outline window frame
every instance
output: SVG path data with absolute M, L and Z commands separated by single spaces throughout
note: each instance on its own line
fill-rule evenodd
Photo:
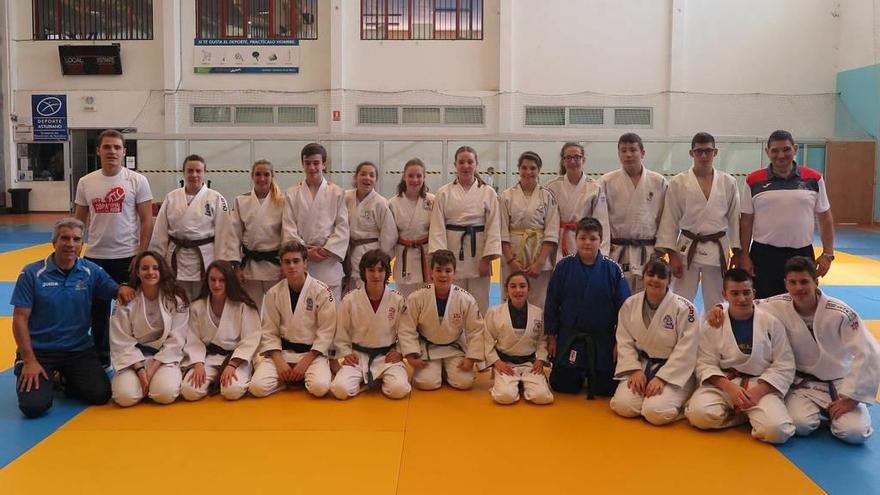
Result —
M 483 0 L 454 0 L 455 8 L 438 6 L 438 2 L 444 0 L 397 0 L 392 6 L 402 7 L 405 1 L 406 7 L 399 12 L 389 12 L 389 0 L 360 0 L 360 39 L 366 41 L 482 41 L 484 37 L 485 6 Z M 431 37 L 414 37 L 414 12 L 417 8 L 422 13 L 429 12 L 426 17 L 431 18 Z M 451 38 L 436 37 L 438 25 L 443 26 L 442 20 L 437 16 L 445 12 L 454 11 L 455 36 Z M 463 11 L 479 12 L 479 18 L 478 29 L 475 28 L 476 21 L 471 21 L 470 33 L 479 32 L 479 37 L 472 35 L 468 37 L 462 37 L 462 15 Z M 406 18 L 407 32 L 407 38 L 390 37 L 388 26 L 392 17 L 401 18 Z M 374 37 L 368 37 L 366 33 L 370 30 L 366 28 L 368 20 L 373 18 L 375 26 L 385 26 L 381 31 L 376 27 L 373 28 Z M 366 14 L 368 3 L 376 7 L 376 14 Z M 464 8 L 463 2 L 469 2 L 470 8 Z M 382 23 L 376 22 L 380 18 L 384 19 Z
M 42 0 L 31 0 L 32 26 L 32 41 L 95 41 L 99 42 L 108 41 L 150 41 L 155 40 L 155 10 L 156 2 L 152 0 L 125 0 L 126 12 L 120 16 L 115 16 L 117 1 L 95 0 L 104 5 L 98 5 L 104 18 L 107 27 L 103 30 L 104 35 L 112 32 L 113 36 L 91 38 L 86 31 L 88 27 L 87 17 L 76 13 L 69 19 L 72 24 L 77 25 L 76 38 L 63 38 L 64 18 L 62 0 L 53 1 L 53 18 L 46 17 L 46 22 L 53 22 L 54 37 L 41 37 L 40 33 L 44 29 L 49 29 L 42 22 L 41 7 Z M 144 37 L 134 37 L 136 29 L 135 16 L 135 11 L 149 14 L 149 22 L 142 25 L 136 24 L 145 33 Z M 119 31 L 108 31 L 112 23 L 124 18 L 124 25 Z M 85 4 L 86 0 L 80 0 L 81 5 Z M 116 36 L 120 33 L 125 33 L 125 36 Z
M 251 17 L 251 0 L 242 0 L 242 16 L 241 35 L 231 35 L 227 33 L 229 6 L 228 0 L 219 0 L 219 37 L 202 37 L 202 14 L 203 2 L 212 0 L 195 0 L 196 39 L 250 39 L 317 40 L 319 35 L 317 25 L 319 2 L 315 0 L 290 0 L 290 11 L 288 19 L 291 28 L 289 35 L 282 35 L 275 32 L 276 26 L 275 21 L 278 15 L 277 0 L 267 0 L 268 11 L 267 22 L 267 38 L 249 38 L 248 21 Z M 301 25 L 297 22 L 299 15 L 308 14 L 312 16 L 312 20 L 314 36 L 302 37 L 300 31 Z M 302 8 L 304 2 L 309 3 L 313 11 L 307 12 Z

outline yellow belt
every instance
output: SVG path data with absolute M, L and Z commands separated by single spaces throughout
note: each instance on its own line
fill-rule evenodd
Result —
M 510 233 L 523 236 L 523 240 L 518 254 L 517 259 L 521 264 L 528 265 L 530 261 L 527 256 L 527 244 L 532 248 L 532 252 L 537 256 L 543 236 L 543 231 L 541 230 L 526 228 L 510 228 Z

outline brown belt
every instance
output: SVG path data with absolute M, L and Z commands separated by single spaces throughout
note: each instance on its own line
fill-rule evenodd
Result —
M 407 256 L 409 248 L 418 248 L 422 268 L 423 282 L 427 282 L 429 278 L 428 275 L 429 274 L 427 254 L 425 248 L 429 241 L 428 237 L 417 240 L 408 240 L 399 238 L 397 243 L 404 246 L 402 254 L 402 277 L 405 278 L 409 272 L 407 269 Z
M 200 272 L 203 277 L 206 269 L 203 255 L 199 247 L 203 245 L 214 243 L 215 237 L 213 236 L 197 240 L 181 239 L 169 235 L 169 240 L 177 246 L 172 255 L 171 264 L 176 277 L 178 264 L 178 252 L 182 249 L 194 249 L 198 255 L 200 268 Z
M 380 242 L 378 238 L 365 238 L 363 239 L 350 239 L 349 244 L 349 249 L 343 262 L 344 276 L 345 279 L 349 279 L 352 274 L 352 270 L 358 268 L 351 265 L 351 253 L 354 247 Z
M 717 245 L 719 257 L 719 267 L 723 277 L 727 267 L 725 262 L 726 258 L 723 247 L 720 241 L 727 233 L 723 231 L 705 235 L 696 234 L 688 230 L 682 229 L 681 234 L 687 238 L 693 240 L 687 251 L 686 257 L 688 267 L 690 266 L 695 255 L 698 244 L 710 242 Z
M 612 238 L 611 241 L 612 245 L 641 247 L 641 260 L 639 266 L 643 266 L 647 261 L 647 247 L 656 244 L 656 238 L 642 239 Z M 622 266 L 624 272 L 628 272 L 629 268 L 632 264 L 631 260 L 625 264 L 622 262 L 623 254 L 626 250 L 621 250 L 615 261 Z

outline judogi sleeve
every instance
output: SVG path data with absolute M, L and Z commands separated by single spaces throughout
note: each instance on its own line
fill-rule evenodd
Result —
M 259 353 L 265 353 L 270 351 L 281 350 L 281 320 L 280 313 L 283 309 L 278 307 L 276 292 L 275 290 L 270 289 L 264 298 L 261 331 L 261 337 L 259 349 Z M 285 286 L 282 290 L 288 290 Z
M 490 204 L 486 215 L 484 251 L 481 257 L 489 257 L 496 258 L 501 256 L 501 223 L 498 198 L 497 194 L 489 187 L 491 194 L 488 195 Z
M 239 320 L 241 326 L 240 331 L 240 340 L 234 352 L 232 357 L 241 359 L 247 362 L 251 362 L 259 346 L 261 338 L 261 324 L 260 315 L 258 310 L 245 304 L 241 304 L 241 316 Z
M 188 362 L 192 364 L 199 363 L 204 363 L 206 356 L 206 347 L 201 338 L 199 328 L 201 324 L 201 316 L 200 312 L 197 308 L 201 306 L 201 302 L 197 306 L 194 302 L 190 307 L 190 316 L 187 324 L 186 341 L 184 348 L 184 353 Z
M 772 317 L 768 319 L 772 321 L 768 326 L 768 336 L 770 340 L 771 348 L 772 361 L 770 365 L 758 378 L 762 381 L 766 382 L 782 394 L 786 394 L 793 381 L 796 369 L 794 355 L 788 340 L 784 327 L 780 321 Z
M 665 196 L 663 211 L 659 228 L 658 227 L 656 247 L 667 251 L 675 251 L 678 238 L 680 221 L 683 214 L 683 201 L 678 200 L 684 193 L 679 187 L 679 181 L 673 180 L 669 187 Z
M 315 300 L 316 308 L 317 327 L 315 333 L 315 339 L 312 344 L 312 350 L 317 351 L 326 356 L 333 341 L 335 335 L 337 322 L 337 311 L 336 304 L 329 289 L 322 289 L 316 292 Z
M 699 325 L 696 318 L 694 307 L 689 304 L 687 311 L 679 311 L 676 324 L 677 334 L 677 341 L 665 364 L 658 371 L 655 375 L 668 383 L 680 387 L 684 386 L 690 379 L 694 372 L 696 364 L 699 335 Z
M 637 297 L 631 297 L 620 307 L 618 318 L 618 323 L 616 331 L 617 353 L 617 363 L 614 378 L 620 379 L 642 368 L 635 342 L 628 328 L 627 323 L 629 320 L 628 316 L 631 312 L 639 310 L 639 308 L 634 308 Z
M 718 345 L 723 328 L 713 328 L 706 320 L 701 323 L 696 366 L 695 370 L 697 378 L 699 384 L 704 384 L 710 378 L 714 376 L 726 376 L 720 367 L 720 352 Z
M 400 351 L 404 356 L 412 354 L 421 354 L 421 348 L 419 343 L 417 327 L 421 308 L 421 303 L 411 296 L 420 293 L 416 291 L 407 299 L 404 311 L 400 319 L 398 335 Z
M 228 205 L 224 196 L 218 193 L 215 202 L 215 220 L 214 224 L 215 250 L 215 257 L 220 257 L 217 259 L 224 259 L 226 247 L 229 241 L 232 225 Z
M 222 247 L 218 259 L 237 262 L 241 262 L 241 247 L 243 236 L 244 227 L 241 218 L 241 207 L 238 197 L 236 197 L 233 204 L 233 208 L 230 214 L 230 222 L 227 234 L 223 240 Z
M 167 250 L 169 241 L 168 234 L 168 227 L 167 210 L 169 202 L 167 194 L 161 206 L 156 218 L 152 233 L 149 249 L 158 255 L 163 258 L 167 258 Z
M 602 253 L 609 254 L 611 245 L 610 243 L 611 233 L 610 221 L 606 193 L 605 183 L 601 179 L 596 182 L 599 189 L 592 205 L 592 214 L 595 219 L 599 221 L 603 229 L 603 234 L 600 249 Z
M 137 341 L 134 336 L 131 319 L 131 312 L 135 307 L 139 307 L 136 299 L 127 305 L 116 305 L 114 312 L 110 320 L 110 326 L 109 333 L 111 352 L 111 360 L 114 370 L 118 372 L 144 360 L 142 352 L 136 347 Z
M 436 196 L 431 213 L 429 229 L 429 243 L 428 252 L 432 253 L 443 249 L 447 249 L 447 237 L 445 219 L 444 205 L 448 194 L 446 190 L 439 190 Z
M 302 243 L 303 241 L 298 232 L 298 228 L 296 223 L 295 206 L 298 192 L 297 185 L 289 191 L 285 193 L 283 210 L 282 215 L 282 242 L 286 242 L 292 240 L 296 240 Z
M 740 197 L 735 179 L 730 177 L 731 189 L 729 203 L 727 212 L 728 226 L 727 238 L 732 249 L 740 249 L 741 243 L 739 232 L 740 204 Z
M 350 237 L 348 218 L 348 210 L 344 200 L 344 194 L 336 194 L 335 217 L 332 232 L 322 247 L 333 254 L 340 262 L 344 260 L 349 247 L 349 235 Z
M 542 190 L 545 192 L 547 213 L 546 212 L 543 236 L 543 242 L 551 242 L 558 245 L 559 243 L 560 225 L 560 215 L 557 201 L 554 195 L 547 190 Z
M 632 295 L 628 284 L 625 279 L 622 271 L 616 263 L 613 263 L 612 269 L 614 270 L 614 275 L 612 278 L 612 284 L 615 279 L 618 286 L 614 290 L 614 302 L 616 311 L 616 315 L 627 299 Z
M 351 326 L 352 297 L 344 297 L 338 309 L 336 331 L 334 339 L 334 343 L 338 357 L 344 357 L 352 353 L 351 338 L 350 330 Z
M 485 354 L 485 365 L 487 368 L 492 366 L 497 361 L 500 359 L 495 348 L 496 343 L 498 339 L 495 324 L 498 319 L 495 315 L 496 311 L 501 311 L 501 309 L 496 309 L 493 307 L 488 310 L 485 316 L 484 321 L 483 343 Z
M 485 322 L 480 314 L 478 306 L 474 300 L 470 300 L 468 306 L 464 320 L 464 328 L 467 347 L 466 357 L 477 361 L 481 361 L 485 358 L 484 345 L 484 340 Z
M 554 336 L 558 334 L 561 314 L 560 304 L 563 300 L 562 291 L 565 278 L 563 272 L 566 268 L 566 263 L 563 261 L 556 266 L 549 282 L 546 295 L 544 311 L 543 315 L 544 319 L 544 333 L 548 336 Z
M 394 249 L 397 242 L 398 235 L 397 226 L 394 219 L 387 202 L 384 202 L 381 208 L 378 209 L 378 224 L 380 228 L 379 245 L 380 249 L 385 253 L 393 257 L 394 255 Z
M 189 312 L 188 308 L 181 308 L 182 302 L 178 298 L 176 302 L 176 307 L 168 309 L 172 313 L 171 324 L 171 329 L 161 348 L 153 358 L 165 364 L 171 364 L 180 363 L 183 358 L 183 349 L 186 339 Z
M 503 243 L 510 243 L 510 223 L 508 202 L 510 201 L 510 189 L 503 192 L 499 200 L 500 232 L 500 241 Z
M 839 328 L 841 333 L 845 340 L 846 354 L 853 358 L 850 370 L 844 379 L 839 391 L 840 395 L 868 404 L 877 404 L 878 385 L 880 385 L 880 350 L 878 344 L 860 318 L 853 313 L 855 320 L 842 319 L 841 322 L 849 326 Z

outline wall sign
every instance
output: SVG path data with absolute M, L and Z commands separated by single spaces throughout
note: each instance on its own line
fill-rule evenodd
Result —
M 110 45 L 62 45 L 58 47 L 61 61 L 63 75 L 118 75 L 122 73 L 120 44 L 112 44 Z
M 299 73 L 299 39 L 210 39 L 196 38 L 194 42 L 194 73 L 200 74 L 217 73 L 244 73 L 248 74 L 261 73 Z
M 66 141 L 68 137 L 67 106 L 66 95 L 61 94 L 59 95 L 32 95 L 32 107 L 33 137 L 34 141 Z

